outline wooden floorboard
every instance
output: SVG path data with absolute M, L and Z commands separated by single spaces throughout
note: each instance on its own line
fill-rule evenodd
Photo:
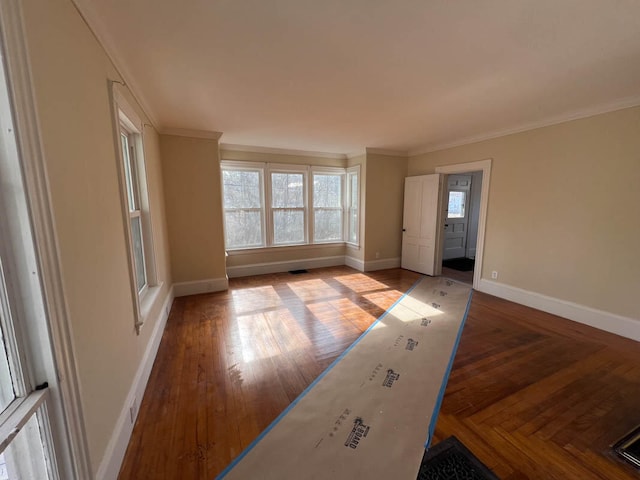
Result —
M 213 479 L 281 413 L 310 383 L 420 277 L 401 268 L 364 274 L 346 267 L 317 269 L 301 275 L 279 274 L 232 279 L 229 291 L 175 299 L 119 477 L 123 480 Z M 455 435 L 502 479 L 638 479 L 639 473 L 610 454 L 609 444 L 640 423 L 640 347 L 638 343 L 500 299 L 475 292 L 437 424 L 436 441 Z

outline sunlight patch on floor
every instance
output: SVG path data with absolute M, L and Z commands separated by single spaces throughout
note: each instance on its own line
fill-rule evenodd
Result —
M 363 274 L 350 274 L 352 275 L 347 275 L 335 277 L 335 280 L 339 282 L 356 293 L 385 289 L 390 287 Z
M 247 313 L 259 310 L 261 311 L 276 308 L 282 306 L 282 301 L 273 286 L 264 286 L 230 291 L 233 302 L 233 307 L 236 312 L 240 314 Z
M 291 282 L 287 283 L 290 289 L 304 302 L 312 301 L 332 297 L 338 296 L 341 294 L 331 287 L 322 279 L 314 279 L 312 280 L 308 280 L 296 282 Z

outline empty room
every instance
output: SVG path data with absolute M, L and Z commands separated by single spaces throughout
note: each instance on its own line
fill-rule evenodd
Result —
M 640 148 L 640 3 L 634 0 L 330 1 L 4 0 L 0 3 L 1 64 L 0 111 L 0 336 L 0 480 L 347 479 L 634 479 L 640 475 Z

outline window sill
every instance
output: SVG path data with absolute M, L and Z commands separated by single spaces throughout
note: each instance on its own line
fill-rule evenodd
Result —
M 142 326 L 146 323 L 149 318 L 150 314 L 154 311 L 157 303 L 162 300 L 160 298 L 160 293 L 164 282 L 160 282 L 159 284 L 148 288 L 140 298 L 140 309 L 139 330 L 141 330 Z
M 346 242 L 333 242 L 329 243 L 320 243 L 296 245 L 282 245 L 265 247 L 231 250 L 227 250 L 226 253 L 228 256 L 249 255 L 247 254 L 265 253 L 277 251 L 286 251 L 309 250 L 345 246 L 353 245 Z

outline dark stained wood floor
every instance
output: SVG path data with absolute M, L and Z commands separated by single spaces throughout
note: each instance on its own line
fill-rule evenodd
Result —
M 609 446 L 640 423 L 640 343 L 636 342 L 475 291 L 473 300 L 445 394 L 436 429 L 436 442 L 454 434 L 502 479 L 639 479 L 640 473 L 611 454 Z
M 119 480 L 212 479 L 388 307 L 419 278 L 418 274 L 399 269 L 363 274 L 347 267 L 316 269 L 301 275 L 281 274 L 233 279 L 227 292 L 179 298 L 174 302 L 120 474 Z M 608 445 L 640 422 L 640 344 L 477 292 L 474 297 L 437 424 L 436 441 L 454 434 L 503 479 L 638 479 L 640 474 L 608 453 Z

